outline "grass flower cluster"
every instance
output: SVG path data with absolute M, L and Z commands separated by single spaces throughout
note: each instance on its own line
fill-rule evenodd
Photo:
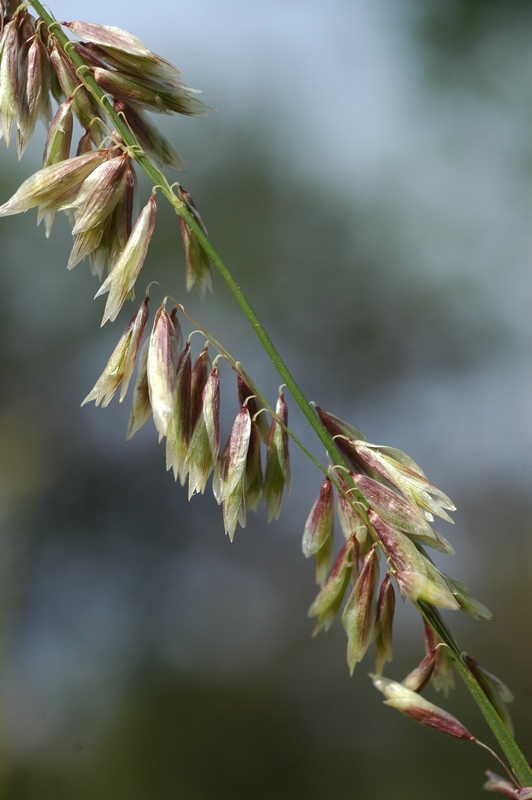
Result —
M 306 401 L 243 294 L 210 243 L 201 216 L 190 194 L 179 183 L 173 188 L 159 168 L 182 169 L 182 161 L 152 121 L 151 113 L 205 114 L 210 110 L 184 82 L 178 69 L 148 49 L 138 38 L 116 27 L 76 21 L 58 24 L 39 2 L 21 4 L 0 0 L 0 132 L 8 146 L 15 125 L 18 156 L 22 157 L 40 117 L 48 131 L 42 166 L 0 208 L 0 217 L 35 209 L 48 237 L 58 212 L 66 213 L 74 238 L 68 269 L 86 259 L 100 284 L 96 297 L 107 295 L 102 324 L 115 321 L 126 301 L 133 299 L 155 226 L 158 200 L 165 197 L 177 213 L 185 254 L 187 290 L 195 286 L 202 297 L 213 288 L 212 264 L 229 286 L 283 380 L 274 410 L 241 366 L 207 331 L 207 343 L 193 360 L 192 335 L 184 342 L 179 318 L 188 315 L 183 306 L 165 296 L 149 327 L 149 287 L 85 402 L 106 406 L 120 389 L 120 402 L 132 385 L 132 407 L 126 437 L 130 438 L 152 417 L 159 440 L 165 440 L 167 468 L 183 486 L 188 480 L 188 496 L 204 493 L 211 475 L 214 498 L 221 505 L 224 529 L 232 541 L 238 524 L 245 526 L 248 511 L 265 504 L 269 521 L 279 517 L 283 495 L 290 489 L 289 439 L 299 444 L 288 427 L 288 407 L 282 387 L 286 386 L 327 450 L 328 463 L 321 468 L 321 486 L 303 530 L 303 555 L 314 558 L 319 592 L 308 612 L 316 621 L 315 633 L 328 630 L 339 613 L 347 638 L 347 662 L 351 673 L 374 643 L 376 669 L 371 679 L 388 704 L 416 721 L 456 737 L 482 744 L 455 718 L 420 695 L 429 681 L 446 695 L 453 684 L 455 668 L 486 717 L 508 761 L 508 779 L 489 773 L 486 789 L 523 800 L 532 796 L 532 771 L 515 743 L 506 704 L 513 698 L 505 685 L 460 650 L 437 609 L 462 610 L 474 617 L 490 618 L 490 612 L 470 595 L 466 586 L 436 567 L 429 550 L 452 556 L 454 548 L 435 527 L 435 517 L 451 524 L 454 504 L 406 453 L 391 447 L 371 444 L 355 426 Z M 413 602 L 421 614 L 427 656 L 400 683 L 383 676 L 384 667 L 391 659 L 396 594 Z M 220 436 L 220 362 L 227 361 L 235 376 L 240 409 L 223 448 Z M 140 167 L 151 177 L 154 189 L 135 219 L 133 213 L 138 189 L 135 168 Z M 344 537 L 338 553 L 334 540 L 335 516 Z

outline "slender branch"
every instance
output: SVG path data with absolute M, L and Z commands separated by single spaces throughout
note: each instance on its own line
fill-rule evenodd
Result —
M 185 203 L 176 196 L 163 173 L 148 158 L 122 118 L 115 110 L 109 97 L 96 82 L 89 68 L 75 49 L 57 21 L 52 17 L 38 0 L 31 0 L 31 4 L 48 26 L 53 29 L 53 33 L 77 69 L 79 78 L 96 99 L 109 117 L 136 161 L 174 208 L 176 212 L 190 228 L 232 293 L 236 301 L 251 325 L 275 368 L 328 453 L 336 464 L 349 467 L 338 447 L 320 422 L 241 289 L 211 244 L 193 215 L 189 211 Z M 424 602 L 417 602 L 417 608 L 440 639 L 448 648 L 457 670 L 485 717 L 513 769 L 518 780 L 524 786 L 532 786 L 532 771 L 525 758 L 476 680 L 464 663 L 459 648 L 448 628 L 435 608 Z M 363 497 L 353 484 L 353 495 L 363 503 Z M 314 462 L 318 462 L 309 454 Z

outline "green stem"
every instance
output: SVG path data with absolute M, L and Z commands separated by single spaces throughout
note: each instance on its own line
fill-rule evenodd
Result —
M 461 651 L 437 609 L 424 602 L 418 602 L 417 605 L 420 612 L 438 636 L 443 644 L 447 646 L 449 653 L 460 676 L 480 709 L 511 766 L 516 777 L 522 786 L 532 786 L 532 770 L 528 762 L 474 676 L 464 662 Z
M 525 757 L 478 683 L 464 663 L 463 659 L 452 652 L 451 654 L 456 668 L 460 676 L 479 707 L 507 758 L 517 779 L 522 786 L 532 786 L 532 770 Z
M 72 45 L 70 40 L 58 23 L 37 0 L 32 0 L 31 4 L 47 25 L 53 29 L 53 33 L 77 69 L 79 78 L 93 95 L 109 117 L 136 161 L 170 203 L 192 231 L 227 285 L 252 327 L 275 368 L 301 410 L 335 464 L 349 467 L 342 454 L 317 417 L 313 409 L 294 379 L 247 299 L 184 202 L 176 196 L 164 175 L 145 154 L 121 116 L 117 114 L 109 97 L 97 84 L 88 67 Z M 460 675 L 485 717 L 513 769 L 518 780 L 524 786 L 532 786 L 532 771 L 527 761 L 474 677 L 463 662 L 459 648 L 437 610 L 425 603 L 418 602 L 418 609 L 441 640 L 447 646 Z M 359 502 L 364 500 L 353 484 L 353 493 Z

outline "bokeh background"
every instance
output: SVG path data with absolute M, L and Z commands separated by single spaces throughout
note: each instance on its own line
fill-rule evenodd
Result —
M 462 647 L 508 683 L 516 695 L 513 713 L 521 749 L 532 755 L 531 337 L 532 7 L 527 0 L 232 0 L 160 1 L 151 5 L 121 1 L 84 4 L 61 0 L 51 5 L 57 19 L 83 18 L 126 28 L 182 69 L 186 78 L 218 112 L 202 119 L 158 119 L 189 169 L 180 179 L 196 200 L 214 243 L 255 307 L 308 397 L 361 428 L 371 441 L 405 449 L 458 505 L 455 528 L 443 531 L 458 551 L 446 568 L 495 612 L 491 623 L 448 614 Z M 99 328 L 104 299 L 92 300 L 97 287 L 84 263 L 66 273 L 71 233 L 60 219 L 47 242 L 32 212 L 0 221 L 0 521 L 0 797 L 12 800 L 284 799 L 482 798 L 483 769 L 497 767 L 481 749 L 420 728 L 384 706 L 368 680 L 371 655 L 348 678 L 342 625 L 315 639 L 306 612 L 315 594 L 313 568 L 300 554 L 301 531 L 321 481 L 319 473 L 292 448 L 293 486 L 278 523 L 268 526 L 262 510 L 230 545 L 210 493 L 191 502 L 168 473 L 151 423 L 129 443 L 124 442 L 130 403 L 80 408 L 132 313 L 126 308 L 116 324 Z M 162 205 L 144 279 L 160 278 L 240 361 L 274 402 L 279 381 L 218 278 L 213 297 L 185 296 L 183 256 L 174 215 Z M 424 656 L 420 621 L 400 603 L 390 676 L 400 680 Z M 40 163 L 45 133 L 41 130 L 20 165 L 12 148 L 0 150 L 0 196 L 5 200 Z M 460 686 L 444 705 L 489 744 L 491 733 Z M 237 407 L 230 370 L 223 374 L 225 436 Z M 319 458 L 324 455 L 289 399 L 292 427 Z

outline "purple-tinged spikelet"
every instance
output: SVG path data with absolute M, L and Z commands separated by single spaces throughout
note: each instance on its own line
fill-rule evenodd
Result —
M 427 701 L 417 693 L 407 688 L 402 684 L 379 675 L 371 675 L 375 687 L 386 696 L 385 704 L 392 706 L 411 719 L 424 725 L 458 738 L 475 742 L 476 740 L 462 724 L 453 716 L 442 709 Z
M 386 574 L 380 588 L 377 604 L 376 633 L 375 641 L 376 661 L 376 671 L 379 675 L 382 673 L 385 663 L 392 660 L 393 655 L 392 640 L 392 634 L 395 605 L 395 594 L 390 575 Z
M 179 336 L 174 323 L 166 311 L 164 300 L 163 303 L 156 313 L 152 331 L 150 336 L 147 365 L 147 373 L 151 405 L 155 425 L 159 434 L 160 442 L 166 435 L 176 396 L 176 377 L 178 358 Z
M 263 490 L 263 497 L 267 505 L 268 523 L 273 519 L 277 519 L 280 513 L 283 489 L 290 490 L 290 462 L 288 448 L 288 434 L 275 417 L 271 423 L 268 441 L 266 468 L 266 472 Z M 281 390 L 276 407 L 276 414 L 285 427 L 288 421 L 288 409 Z
M 145 298 L 138 311 L 131 319 L 110 358 L 102 374 L 91 391 L 84 400 L 82 405 L 94 400 L 96 406 L 106 407 L 121 385 L 120 402 L 124 399 L 132 375 L 149 314 L 148 305 L 148 298 Z
M 319 618 L 313 634 L 314 637 L 320 630 L 329 630 L 340 607 L 352 575 L 353 562 L 356 557 L 356 541 L 352 536 L 343 546 L 332 568 L 327 581 L 310 607 L 307 616 Z
M 97 297 L 109 292 L 103 316 L 102 325 L 108 320 L 114 321 L 126 299 L 133 289 L 137 278 L 144 263 L 155 225 L 157 210 L 155 195 L 153 195 L 142 210 L 122 252 L 115 263 L 109 275 L 95 295 Z
M 375 625 L 377 612 L 375 595 L 379 576 L 379 564 L 377 546 L 374 545 L 364 559 L 363 565 L 352 592 L 347 602 L 342 615 L 342 620 L 348 639 L 347 660 L 351 675 L 357 663 L 361 661 L 374 638 L 376 633 Z

